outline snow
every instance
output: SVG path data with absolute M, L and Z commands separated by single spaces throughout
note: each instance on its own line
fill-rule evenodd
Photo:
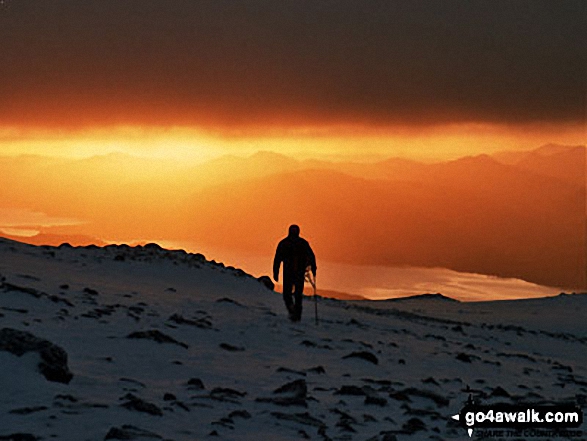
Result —
M 438 299 L 347 302 L 318 298 L 320 324 L 315 326 L 313 299 L 306 299 L 302 323 L 288 322 L 281 296 L 267 289 L 254 278 L 191 254 L 148 247 L 68 248 L 35 247 L 0 239 L 0 275 L 7 279 L 0 288 L 0 326 L 27 331 L 66 349 L 73 378 L 69 384 L 48 382 L 37 370 L 38 355 L 30 352 L 20 357 L 0 351 L 0 437 L 16 433 L 29 433 L 41 439 L 100 440 L 115 436 L 117 427 L 136 439 L 199 440 L 288 440 L 311 439 L 356 440 L 381 439 L 385 432 L 393 432 L 397 439 L 465 439 L 465 431 L 449 417 L 458 412 L 471 392 L 486 403 L 502 400 L 542 403 L 568 401 L 584 405 L 587 394 L 587 326 L 586 321 L 587 295 L 579 294 L 529 300 L 461 303 Z M 157 331 L 176 341 L 159 343 L 149 339 L 127 338 L 131 333 Z M 275 390 L 296 380 L 304 380 L 308 390 L 283 395 Z M 497 387 L 504 388 L 510 398 L 490 396 Z M 415 417 L 422 423 L 421 431 L 406 423 Z M 347 355 L 363 352 L 376 356 L 374 360 Z M 189 379 L 200 379 L 205 388 L 188 385 Z M 130 395 L 151 405 L 135 406 Z M 170 320 L 174 314 L 186 320 Z M 360 395 L 346 395 L 352 389 Z

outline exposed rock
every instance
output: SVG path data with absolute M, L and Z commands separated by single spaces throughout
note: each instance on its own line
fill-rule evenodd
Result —
M 128 335 L 127 338 L 132 339 L 146 339 L 154 341 L 158 343 L 168 343 L 177 345 L 182 347 L 186 349 L 189 347 L 187 344 L 180 342 L 158 330 L 150 330 L 148 331 L 140 331 L 134 332 Z
M 147 413 L 151 415 L 158 416 L 164 415 L 159 407 L 140 398 L 130 393 L 129 393 L 120 399 L 127 400 L 121 406 L 127 409 Z
M 368 439 L 367 441 L 397 441 L 397 437 L 396 436 L 393 432 L 389 431 L 383 431 L 379 433 L 379 435 Z
M 439 384 L 433 377 L 429 377 L 420 381 L 425 384 L 433 384 L 438 386 Z
M 121 427 L 115 427 L 111 428 L 103 440 L 132 440 L 144 438 L 153 439 L 162 439 L 162 437 L 152 432 L 147 431 L 131 425 L 124 425 Z
M 209 397 L 219 401 L 232 401 L 232 402 L 247 395 L 247 393 L 236 390 L 231 388 L 226 388 L 218 387 L 211 390 Z
M 219 299 L 215 302 L 220 303 L 228 303 L 233 304 L 239 306 L 243 306 L 242 304 L 232 299 L 227 297 L 224 297 Z
M 275 286 L 274 282 L 273 282 L 269 276 L 268 276 L 265 275 L 258 278 L 257 279 L 260 283 L 264 285 L 267 289 L 272 290 L 274 290 Z
M 33 407 L 29 407 L 14 409 L 8 412 L 11 414 L 26 415 L 46 410 L 49 409 L 45 406 L 37 406 Z
M 281 373 L 286 373 L 299 375 L 304 377 L 307 375 L 306 372 L 296 370 L 284 367 L 279 367 L 276 371 L 276 372 Z
M 197 378 L 192 378 L 186 383 L 192 388 L 200 389 L 205 389 L 204 383 L 203 383 L 201 379 Z
M 364 401 L 364 404 L 369 405 L 385 406 L 387 404 L 387 400 L 385 398 L 373 394 L 373 395 L 367 395 Z
M 467 354 L 463 353 L 459 353 L 456 357 L 457 360 L 467 363 L 471 363 L 472 361 L 471 357 Z
M 229 418 L 233 419 L 236 418 L 248 419 L 252 418 L 251 414 L 248 411 L 244 410 L 234 410 L 236 411 L 233 411 L 229 414 Z
M 236 346 L 226 343 L 221 343 L 219 346 L 220 348 L 230 352 L 241 352 L 245 350 L 245 348 L 244 347 Z
M 341 358 L 344 358 L 342 359 L 357 358 L 362 359 L 376 365 L 378 364 L 378 358 L 373 354 L 367 351 L 361 351 L 357 352 L 353 352 Z
M 305 397 L 307 393 L 307 386 L 306 381 L 302 379 L 299 379 L 292 382 L 283 385 L 274 391 L 275 394 L 288 394 L 301 397 Z
M 100 293 L 96 290 L 88 287 L 85 287 L 83 290 L 84 293 L 94 296 L 96 296 Z
M 38 366 L 39 370 L 48 381 L 57 382 L 68 384 L 74 376 L 69 370 L 67 363 L 67 354 L 65 350 L 47 340 L 37 337 L 31 333 L 10 328 L 3 328 L 0 332 L 0 350 L 9 352 L 19 357 L 28 352 L 38 352 L 41 359 Z
M 345 395 L 358 396 L 362 396 L 366 395 L 365 391 L 360 387 L 353 385 L 343 385 L 340 389 L 333 393 L 336 395 Z
M 419 431 L 426 430 L 426 425 L 423 421 L 418 418 L 412 418 L 405 422 L 402 427 L 402 430 L 410 434 L 412 434 Z
M 5 435 L 0 435 L 0 441 L 36 441 L 40 440 L 40 438 L 36 436 L 29 433 L 13 433 L 15 434 Z
M 168 320 L 177 324 L 183 324 L 197 327 L 203 329 L 212 329 L 212 324 L 208 317 L 205 317 L 193 320 L 191 319 L 187 319 L 176 313 L 170 316 Z
M 325 368 L 322 366 L 318 366 L 311 368 L 307 369 L 307 372 L 311 373 L 320 374 L 325 374 L 326 372 Z
M 508 398 L 512 396 L 506 391 L 506 390 L 499 386 L 495 388 L 494 388 L 490 395 L 490 396 L 497 397 L 506 397 Z
M 307 386 L 306 381 L 302 379 L 298 379 L 289 383 L 284 384 L 273 392 L 278 397 L 258 398 L 255 400 L 258 402 L 265 402 L 283 406 L 302 406 L 307 407 L 306 399 L 307 397 Z
M 24 287 L 12 284 L 4 281 L 0 287 L 6 292 L 15 291 L 31 295 L 36 298 L 39 298 L 47 294 L 33 288 L 28 287 Z
M 448 406 L 450 401 L 446 398 L 434 392 L 427 390 L 418 389 L 413 387 L 411 387 L 399 392 L 394 394 L 390 394 L 390 397 L 398 399 L 398 394 L 410 395 L 429 399 L 435 402 L 436 405 L 440 407 L 444 407 Z
M 292 414 L 287 414 L 279 412 L 271 412 L 272 416 L 278 419 L 291 421 L 310 426 L 317 427 L 325 427 L 324 423 L 318 419 L 310 415 L 308 412 Z
M 145 245 L 144 246 L 143 248 L 147 250 L 159 251 L 163 251 L 163 248 L 159 245 L 155 243 L 149 243 Z

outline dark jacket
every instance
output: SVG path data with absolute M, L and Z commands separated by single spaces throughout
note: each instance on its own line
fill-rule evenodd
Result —
M 316 261 L 314 253 L 306 240 L 300 237 L 288 236 L 279 242 L 277 247 L 273 265 L 274 279 L 277 280 L 281 263 L 283 262 L 283 268 L 284 278 L 288 277 L 304 277 L 306 266 L 310 266 L 314 276 L 316 273 Z

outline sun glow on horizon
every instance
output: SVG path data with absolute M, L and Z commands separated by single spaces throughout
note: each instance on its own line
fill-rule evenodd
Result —
M 584 144 L 586 140 L 585 129 L 571 126 L 543 127 L 512 127 L 471 123 L 425 127 L 410 127 L 378 128 L 348 125 L 284 128 L 250 128 L 246 130 L 209 130 L 187 127 L 120 126 L 73 130 L 36 128 L 0 127 L 0 156 L 32 155 L 80 159 L 117 153 L 144 158 L 168 160 L 191 164 L 204 162 L 226 154 L 246 156 L 262 151 L 270 151 L 302 159 L 369 162 L 394 157 L 429 162 L 452 160 L 461 157 L 510 150 L 529 150 L 551 142 L 571 145 Z

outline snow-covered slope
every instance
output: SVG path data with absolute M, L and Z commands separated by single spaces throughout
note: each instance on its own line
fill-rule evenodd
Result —
M 207 261 L 201 256 L 155 247 L 58 248 L 36 247 L 0 239 L 0 422 L 0 439 L 102 440 L 106 439 L 225 440 L 293 440 L 306 439 L 343 440 L 466 439 L 465 431 L 451 419 L 471 393 L 483 402 L 573 402 L 584 406 L 587 393 L 587 295 L 571 295 L 533 300 L 474 303 L 461 303 L 433 297 L 392 302 L 318 300 L 320 324 L 314 324 L 314 303 L 307 298 L 302 323 L 289 323 L 280 296 L 241 271 Z M 48 348 L 49 342 L 66 351 L 71 381 L 48 381 L 38 368 L 47 359 L 31 347 Z M 13 335 L 18 335 L 28 341 L 19 357 Z

